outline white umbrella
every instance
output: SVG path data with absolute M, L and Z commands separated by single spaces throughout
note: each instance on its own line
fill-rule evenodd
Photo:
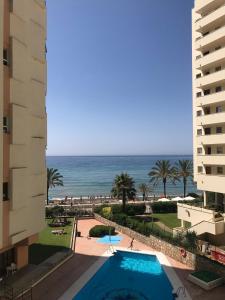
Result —
M 171 199 L 173 201 L 183 201 L 185 199 L 180 197 L 176 197 Z
M 186 200 L 190 201 L 195 200 L 195 198 L 190 196 L 188 196 L 183 199 Z
M 162 198 L 157 200 L 159 201 L 157 202 L 170 202 L 170 200 L 166 198 Z

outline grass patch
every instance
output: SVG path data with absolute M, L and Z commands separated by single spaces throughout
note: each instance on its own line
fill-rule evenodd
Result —
M 207 283 L 220 278 L 221 277 L 216 274 L 208 271 L 198 271 L 191 274 L 191 275 Z
M 34 264 L 39 264 L 57 252 L 63 251 L 67 251 L 70 245 L 70 242 L 73 222 L 73 218 L 69 219 L 72 223 L 64 227 L 56 227 L 58 228 L 49 227 L 48 224 L 52 221 L 47 219 L 46 224 L 46 228 L 39 234 L 39 238 L 37 242 L 29 247 L 29 263 Z M 62 235 L 58 235 L 52 234 L 51 230 L 59 229 L 59 230 L 64 228 L 65 233 L 67 234 Z
M 181 226 L 181 222 L 178 218 L 177 220 L 177 213 L 164 213 L 158 214 L 160 213 L 156 213 L 152 214 L 152 216 L 154 219 L 154 221 L 159 221 L 168 227 L 172 229 L 172 228 L 179 227 Z

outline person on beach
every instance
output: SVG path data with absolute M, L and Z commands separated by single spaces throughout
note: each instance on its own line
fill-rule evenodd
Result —
M 132 251 L 133 249 L 134 238 L 133 237 L 128 248 L 129 250 L 129 247 Z

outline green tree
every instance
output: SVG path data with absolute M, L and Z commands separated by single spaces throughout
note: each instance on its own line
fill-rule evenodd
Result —
M 126 173 L 121 173 L 120 175 L 116 175 L 116 176 L 113 183 L 112 194 L 114 197 L 118 197 L 120 200 L 122 197 L 123 211 L 124 213 L 125 211 L 126 201 L 129 199 L 133 200 L 134 199 L 136 194 L 135 183 L 132 177 L 131 177 Z
M 49 203 L 49 188 L 51 188 L 57 186 L 63 186 L 63 177 L 58 171 L 58 169 L 48 168 L 47 171 L 47 206 Z
M 188 179 L 193 179 L 193 164 L 191 160 L 179 160 L 176 164 L 176 169 L 177 177 L 181 180 L 183 181 L 183 194 L 185 198 L 186 196 L 186 191 Z
M 143 183 L 138 186 L 140 187 L 138 187 L 140 192 L 142 193 L 143 201 L 145 201 L 145 200 L 148 195 L 150 191 L 151 193 L 151 189 L 147 184 Z
M 150 182 L 153 183 L 153 186 L 157 186 L 161 180 L 163 184 L 164 196 L 165 197 L 167 196 L 166 187 L 167 182 L 170 181 L 174 184 L 175 184 L 176 180 L 178 180 L 175 167 L 172 166 L 169 160 L 158 160 L 152 168 L 150 172 L 148 174 L 150 178 Z

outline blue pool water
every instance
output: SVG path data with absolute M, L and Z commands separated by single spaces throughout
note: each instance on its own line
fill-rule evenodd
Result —
M 121 251 L 117 251 L 115 255 L 109 258 L 98 271 L 72 300 L 173 300 L 172 291 L 173 289 L 164 271 L 155 255 L 147 255 L 138 253 Z
M 120 236 L 111 236 L 107 235 L 103 237 L 98 239 L 97 240 L 98 243 L 107 244 L 111 244 L 115 245 L 119 243 L 122 239 L 122 237 Z

